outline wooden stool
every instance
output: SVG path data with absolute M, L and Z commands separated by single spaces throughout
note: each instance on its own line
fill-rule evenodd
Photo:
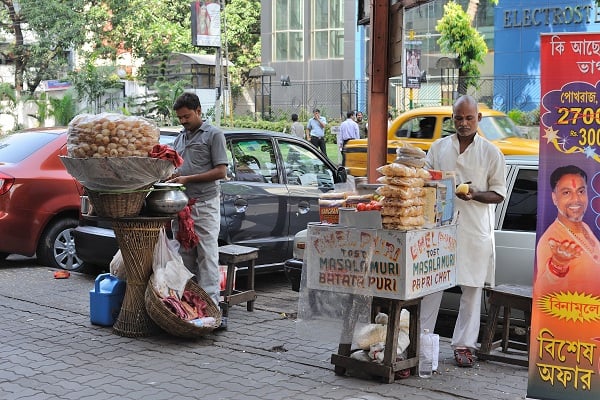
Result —
M 490 311 L 489 311 L 487 323 L 484 330 L 480 349 L 477 353 L 478 359 L 485 360 L 497 361 L 528 367 L 529 336 L 529 332 L 531 321 L 532 297 L 532 286 L 510 285 L 505 284 L 490 288 L 485 289 L 489 294 Z M 512 308 L 522 310 L 524 314 L 527 332 L 525 342 L 520 342 L 509 340 L 510 325 L 510 313 Z M 500 308 L 504 308 L 502 327 L 502 335 L 500 340 L 494 341 L 495 331 L 499 321 Z M 500 346 L 503 353 L 491 352 Z M 510 348 L 518 351 L 509 351 Z
M 219 247 L 219 262 L 227 265 L 227 272 L 226 285 L 225 289 L 220 292 L 224 299 L 220 305 L 223 311 L 223 316 L 227 317 L 229 308 L 234 305 L 245 302 L 247 303 L 247 311 L 253 311 L 254 307 L 254 302 L 257 296 L 254 287 L 254 273 L 255 261 L 258 257 L 258 248 L 235 245 L 227 245 Z M 237 264 L 248 261 L 250 262 L 247 265 L 247 286 L 245 291 L 234 290 L 235 272 Z

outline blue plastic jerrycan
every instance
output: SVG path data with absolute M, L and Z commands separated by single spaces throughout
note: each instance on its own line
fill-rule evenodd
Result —
M 125 292 L 126 282 L 109 273 L 106 273 L 96 276 L 94 289 L 90 290 L 90 320 L 92 324 L 107 326 L 112 326 L 115 322 L 121 309 L 122 304 Z

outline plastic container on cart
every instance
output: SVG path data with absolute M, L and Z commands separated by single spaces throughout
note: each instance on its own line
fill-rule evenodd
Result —
M 109 273 L 105 273 L 97 276 L 95 282 L 94 289 L 90 290 L 90 320 L 92 324 L 107 326 L 112 326 L 115 322 L 120 312 L 125 292 L 126 282 Z

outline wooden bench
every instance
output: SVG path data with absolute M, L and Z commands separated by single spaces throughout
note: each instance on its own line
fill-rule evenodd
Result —
M 488 315 L 488 319 L 482 337 L 480 350 L 477 353 L 478 359 L 483 360 L 498 361 L 528 367 L 529 339 L 529 332 L 531 321 L 532 297 L 532 286 L 510 285 L 500 285 L 493 288 L 487 288 L 485 289 L 489 296 L 490 309 Z M 511 309 L 517 309 L 523 311 L 527 331 L 525 342 L 512 341 L 509 336 L 510 330 L 510 317 Z M 494 341 L 495 333 L 499 323 L 500 311 L 503 307 L 502 331 L 500 340 Z M 501 346 L 501 352 L 494 351 Z
M 257 296 L 254 289 L 255 275 L 255 261 L 258 257 L 258 248 L 234 245 L 219 246 L 219 257 L 220 263 L 227 265 L 227 276 L 225 289 L 220 292 L 223 297 L 223 300 L 220 305 L 222 309 L 223 316 L 227 317 L 229 308 L 234 305 L 245 302 L 247 303 L 247 311 L 254 311 L 254 302 Z M 234 289 L 235 277 L 235 272 L 238 265 L 247 262 L 247 281 L 246 290 L 238 290 Z

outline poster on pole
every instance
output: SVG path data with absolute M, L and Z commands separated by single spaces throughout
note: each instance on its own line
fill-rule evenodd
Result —
M 407 41 L 405 50 L 404 61 L 403 87 L 418 89 L 421 85 L 421 78 L 422 74 L 421 67 L 421 41 Z
M 221 47 L 221 9 L 219 0 L 209 0 L 205 1 L 196 1 L 191 3 L 191 16 L 192 44 L 196 46 L 205 47 Z
M 541 73 L 540 136 L 540 158 L 538 182 L 538 212 L 529 357 L 528 398 L 541 399 L 600 399 L 600 264 L 600 146 L 600 33 L 550 33 L 540 35 Z

